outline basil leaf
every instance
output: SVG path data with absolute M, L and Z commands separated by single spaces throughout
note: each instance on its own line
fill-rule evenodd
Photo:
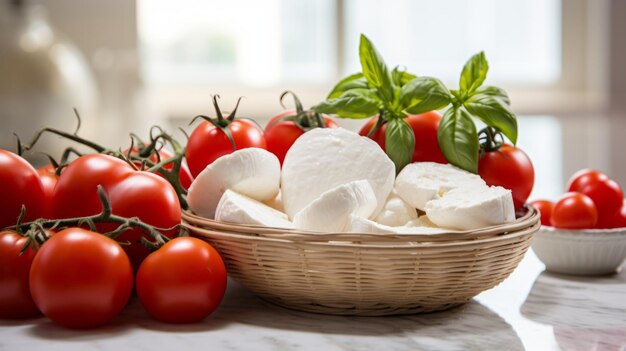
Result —
M 462 71 L 460 79 L 460 89 L 466 93 L 466 95 L 471 95 L 476 89 L 482 85 L 486 78 L 489 66 L 483 51 L 471 57 L 465 65 Z
M 500 131 L 514 144 L 516 144 L 518 134 L 518 130 L 517 120 L 509 105 L 502 99 L 496 96 L 483 93 L 476 93 L 469 98 L 464 104 L 468 111 L 487 125 Z
M 394 91 L 389 71 L 382 57 L 368 38 L 361 33 L 359 52 L 360 60 L 363 74 L 370 85 L 378 90 L 383 100 L 390 102 L 392 102 L 394 97 Z
M 417 77 L 416 75 L 409 73 L 403 70 L 398 66 L 396 66 L 392 71 L 391 76 L 392 74 L 392 80 L 394 84 L 401 87 Z
M 380 99 L 378 95 L 377 94 L 377 90 L 375 89 L 354 88 L 343 93 L 340 97 L 348 97 L 353 96 L 369 98 L 373 100 L 379 101 Z
M 404 112 L 411 114 L 417 114 L 439 109 L 443 108 L 451 102 L 452 96 L 450 92 L 440 80 L 432 77 L 419 77 L 412 80 L 402 87 L 400 91 L 400 101 Z
M 376 100 L 363 96 L 357 95 L 352 95 L 324 101 L 311 108 L 316 112 L 320 113 L 333 114 L 346 118 L 361 119 L 370 117 L 379 113 L 380 102 Z
M 385 133 L 385 150 L 390 159 L 394 162 L 397 174 L 408 164 L 411 163 L 415 145 L 415 136 L 412 129 L 403 119 L 395 118 L 388 121 Z
M 368 84 L 363 74 L 359 72 L 355 74 L 350 75 L 344 78 L 339 82 L 338 82 L 326 98 L 327 100 L 337 98 L 341 96 L 345 92 L 352 89 L 361 88 L 365 89 L 368 88 Z
M 479 142 L 476 127 L 468 112 L 462 108 L 456 107 L 452 107 L 445 112 L 440 123 L 438 131 L 438 141 L 443 154 L 449 163 L 473 173 L 477 173 L 478 168 L 479 146 Z
M 492 96 L 499 98 L 508 105 L 510 105 L 510 99 L 506 91 L 505 90 L 498 87 L 492 86 L 485 86 L 478 88 L 475 92 L 475 94 L 484 94 Z

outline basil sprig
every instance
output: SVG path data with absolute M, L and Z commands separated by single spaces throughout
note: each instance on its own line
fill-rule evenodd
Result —
M 362 119 L 377 115 L 383 120 L 377 127 L 387 122 L 385 150 L 395 165 L 398 172 L 411 161 L 415 143 L 415 136 L 412 129 L 403 119 L 409 115 L 448 108 L 443 117 L 438 130 L 438 141 L 443 154 L 450 163 L 471 172 L 477 173 L 479 153 L 479 140 L 473 118 L 477 118 L 490 127 L 503 134 L 515 145 L 517 138 L 517 119 L 510 106 L 510 99 L 504 90 L 494 86 L 483 86 L 489 67 L 485 54 L 481 52 L 471 57 L 462 70 L 458 90 L 449 90 L 438 78 L 415 75 L 397 67 L 390 71 L 379 52 L 366 36 L 361 35 L 359 49 L 359 53 L 362 72 L 350 75 L 341 80 L 328 95 L 327 100 L 313 107 L 317 113 L 335 114 L 345 118 Z

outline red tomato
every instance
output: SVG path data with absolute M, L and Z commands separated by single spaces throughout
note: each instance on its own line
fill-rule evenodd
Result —
M 193 178 L 187 164 L 183 161 L 180 168 L 179 173 L 179 180 L 184 189 L 188 189 L 192 182 L 193 182 Z M 173 156 L 171 152 L 162 148 L 159 152 L 160 161 L 167 160 Z M 159 160 L 156 155 L 150 157 L 151 161 L 156 163 Z M 171 170 L 173 168 L 173 164 L 167 164 L 164 168 L 167 170 Z M 138 153 L 139 149 L 140 148 L 134 147 L 133 152 L 134 154 Z M 139 162 L 134 164 L 139 168 L 142 166 Z M 128 149 L 123 151 L 124 155 L 128 153 Z M 158 171 L 156 174 L 161 175 Z
M 186 155 L 187 162 L 192 175 L 195 178 L 208 165 L 220 157 L 235 151 L 226 133 L 207 121 L 204 121 L 196 127 L 190 136 L 187 144 Z M 250 147 L 254 147 L 266 149 L 266 142 L 262 130 L 254 123 L 248 120 L 242 119 L 237 119 L 230 123 L 227 127 L 230 131 L 237 149 L 241 149 Z
M 560 200 L 555 203 L 552 213 L 551 222 L 554 227 L 570 229 L 586 229 L 595 227 L 598 216 L 597 210 L 593 201 L 587 196 L 583 194 L 572 192 L 568 192 L 562 196 Z
M 136 280 L 136 288 L 138 297 L 145 308 L 154 318 L 164 322 L 173 323 L 191 323 L 201 321 L 212 313 L 217 307 L 221 301 L 225 292 L 227 279 L 225 266 L 217 251 L 206 242 L 192 237 L 180 237 L 170 241 L 147 257 L 139 269 Z
M 485 182 L 491 186 L 500 186 L 512 191 L 512 193 L 515 209 L 521 208 L 529 197 L 534 185 L 534 168 L 528 156 L 519 148 L 504 143 L 497 151 L 491 151 L 485 152 L 479 161 L 478 169 L 478 173 Z
M 626 202 L 622 207 L 620 211 L 613 218 L 608 227 L 609 228 L 626 228 Z
M 0 318 L 27 318 L 36 316 L 40 314 L 39 310 L 33 301 L 29 288 L 29 274 L 36 251 L 29 246 L 24 253 L 20 254 L 21 250 L 25 245 L 27 238 L 12 231 L 0 232 Z
M 30 291 L 35 302 L 44 315 L 64 327 L 80 329 L 92 328 L 105 324 L 118 314 L 126 305 L 131 295 L 133 286 L 133 272 L 129 259 L 118 243 L 105 236 L 79 228 L 68 228 L 52 236 L 40 249 L 33 262 L 30 273 Z
M 550 201 L 546 200 L 539 200 L 531 202 L 531 205 L 539 211 L 541 215 L 541 224 L 547 226 L 551 226 L 551 217 L 554 205 L 554 203 Z
M 167 181 L 153 173 L 143 171 L 139 171 L 130 174 L 118 183 L 110 186 L 109 196 L 113 214 L 125 217 L 136 217 L 144 222 L 159 228 L 169 228 L 181 223 L 181 207 L 175 190 Z M 123 247 L 128 255 L 135 270 L 139 268 L 140 264 L 149 253 L 149 249 L 139 242 L 140 238 L 148 235 L 139 229 L 132 229 L 126 231 L 115 239 L 120 242 L 127 242 L 131 244 Z M 116 228 L 117 223 L 100 227 L 99 231 L 110 231 Z M 170 237 L 177 235 L 176 230 L 162 233 Z
M 30 221 L 41 217 L 44 211 L 44 190 L 36 170 L 25 160 L 20 156 L 5 150 L 0 150 L 0 183 L 2 187 L 2 195 L 0 201 L 0 228 L 15 225 L 21 211 L 22 205 L 25 205 L 26 211 L 24 221 Z
M 442 153 L 438 143 L 437 134 L 439 124 L 442 116 L 436 111 L 431 111 L 423 114 L 407 116 L 404 120 L 413 130 L 415 137 L 415 147 L 412 158 L 412 162 L 429 162 L 448 163 Z M 386 124 L 383 124 L 370 138 L 377 142 L 382 149 L 385 150 L 385 138 Z M 367 136 L 371 129 L 376 123 L 379 117 L 373 117 L 363 126 L 359 132 L 360 135 Z
M 92 154 L 79 157 L 63 170 L 57 181 L 52 200 L 55 218 L 70 218 L 93 215 L 102 211 L 102 206 L 97 191 L 97 186 L 101 185 L 107 189 L 112 185 L 117 183 L 135 171 L 129 164 L 112 156 L 100 154 Z
M 268 123 L 265 128 L 264 134 L 267 145 L 267 150 L 271 152 L 277 156 L 281 165 L 287 152 L 296 139 L 300 137 L 305 131 L 300 128 L 294 121 L 280 121 L 280 119 L 295 114 L 295 111 L 286 111 L 272 118 Z M 327 128 L 338 128 L 339 126 L 334 120 L 325 115 L 321 117 L 324 119 Z
M 55 174 L 55 169 L 52 165 L 48 165 L 37 169 L 44 192 L 44 210 L 42 214 L 42 217 L 50 219 L 50 218 L 54 218 L 54 211 L 52 207 L 52 200 L 54 189 L 56 185 L 57 181 L 57 177 Z
M 624 194 L 620 186 L 614 181 L 610 179 L 605 175 L 600 172 L 593 170 L 583 170 L 576 173 L 571 179 L 568 191 L 572 191 L 579 192 L 586 195 L 591 198 L 596 206 L 598 213 L 598 219 L 597 228 L 609 228 L 613 219 L 618 213 L 622 207 L 624 198 Z

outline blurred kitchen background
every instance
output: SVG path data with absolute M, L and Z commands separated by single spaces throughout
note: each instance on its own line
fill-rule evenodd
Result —
M 76 106 L 84 122 L 80 133 L 112 147 L 128 146 L 128 132 L 147 135 L 150 125 L 161 124 L 174 131 L 181 126 L 191 131 L 187 124 L 197 114 L 214 115 L 209 96 L 219 93 L 223 110 L 230 110 L 239 96 L 244 96 L 238 115 L 256 118 L 262 124 L 281 110 L 278 97 L 286 88 L 297 93 L 308 107 L 323 99 L 339 77 L 359 70 L 357 45 L 360 32 L 370 36 L 390 66 L 400 64 L 416 74 L 437 76 L 454 87 L 463 64 L 473 54 L 484 49 L 491 66 L 487 83 L 503 86 L 511 96 L 514 109 L 520 119 L 520 146 L 529 154 L 535 164 L 537 183 L 531 199 L 559 197 L 568 176 L 584 166 L 599 168 L 626 185 L 626 64 L 626 1 L 616 0 L 333 0 L 298 1 L 292 0 L 108 0 L 0 0 L 0 147 L 14 149 L 14 131 L 25 141 L 41 126 L 50 125 L 73 132 L 76 122 L 72 108 Z M 55 153 L 60 151 L 59 140 L 48 135 L 41 149 Z M 363 121 L 340 121 L 347 128 L 358 128 Z

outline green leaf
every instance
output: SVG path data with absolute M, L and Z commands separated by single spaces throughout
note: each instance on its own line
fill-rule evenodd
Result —
M 505 90 L 498 87 L 492 86 L 485 86 L 478 88 L 475 92 L 475 94 L 483 94 L 493 96 L 499 98 L 508 105 L 510 105 L 510 99 L 506 91 Z
M 379 101 L 364 96 L 356 95 L 351 95 L 325 101 L 322 102 L 312 108 L 314 111 L 319 113 L 334 114 L 346 118 L 361 119 L 370 117 L 379 113 L 380 103 Z
M 376 89 L 358 88 L 354 88 L 343 93 L 340 97 L 350 97 L 352 96 L 369 98 L 373 100 L 380 101 L 380 99 L 378 95 L 377 96 L 377 91 Z
M 487 125 L 500 131 L 514 144 L 516 144 L 518 133 L 518 129 L 517 120 L 509 105 L 501 98 L 494 95 L 489 95 L 485 93 L 476 93 L 467 100 L 464 105 L 470 113 L 481 120 Z
M 417 114 L 439 109 L 443 108 L 451 102 L 452 96 L 450 92 L 440 80 L 432 77 L 419 77 L 412 80 L 402 87 L 400 91 L 400 101 L 404 112 L 411 114 Z
M 471 95 L 476 89 L 482 85 L 486 78 L 489 67 L 484 52 L 481 52 L 471 57 L 465 65 L 462 71 L 460 79 L 460 89 L 468 95 Z
M 395 163 L 396 171 L 398 174 L 407 164 L 411 163 L 415 145 L 415 136 L 412 129 L 403 119 L 395 118 L 388 121 L 385 133 L 385 149 L 388 156 Z
M 400 87 L 404 86 L 406 84 L 417 77 L 417 76 L 413 74 L 401 69 L 400 66 L 396 66 L 392 71 L 391 76 L 392 74 L 392 80 L 394 84 Z
M 382 99 L 389 102 L 392 102 L 394 97 L 394 91 L 391 79 L 390 73 L 382 57 L 368 38 L 361 33 L 359 52 L 360 60 L 363 74 L 369 84 L 378 90 Z
M 479 142 L 476 127 L 468 112 L 459 107 L 452 107 L 445 112 L 439 126 L 438 133 L 438 141 L 443 154 L 449 163 L 473 173 L 477 173 L 478 168 L 479 146 Z
M 326 100 L 328 100 L 340 97 L 343 93 L 349 90 L 358 88 L 365 89 L 369 88 L 367 81 L 361 72 L 354 74 L 350 75 L 344 78 L 339 82 L 338 82 L 329 94 Z

